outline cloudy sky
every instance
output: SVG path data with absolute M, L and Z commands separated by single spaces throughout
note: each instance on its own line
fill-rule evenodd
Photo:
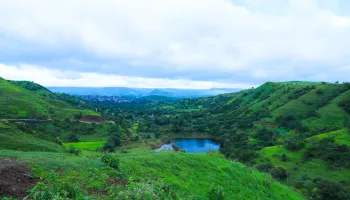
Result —
M 350 1 L 346 0 L 99 0 L 0 0 L 0 76 L 7 79 L 34 81 L 47 86 L 110 86 L 145 87 L 200 88 L 223 87 L 246 88 L 258 85 L 268 81 L 286 81 L 293 80 L 316 81 L 350 81 Z

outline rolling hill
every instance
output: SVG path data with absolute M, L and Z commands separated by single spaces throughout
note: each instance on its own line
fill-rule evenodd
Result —
M 349 135 L 350 123 L 350 83 L 296 82 L 267 82 L 259 87 L 230 94 L 224 94 L 213 97 L 208 97 L 184 100 L 170 104 L 149 104 L 143 106 L 141 115 L 137 116 L 138 111 L 133 112 L 135 118 L 142 121 L 139 126 L 140 131 L 157 132 L 173 138 L 186 136 L 190 137 L 208 134 L 222 143 L 220 150 L 228 159 L 236 160 L 273 175 L 287 173 L 281 177 L 275 177 L 284 183 L 300 189 L 307 196 L 311 198 L 330 199 L 342 199 L 350 198 L 350 165 L 349 161 L 350 153 L 350 139 Z M 128 110 L 132 110 L 132 104 Z
M 97 113 L 89 110 L 79 109 L 74 106 L 74 101 L 77 105 L 80 100 L 70 97 L 53 93 L 41 86 L 31 82 L 26 82 L 24 81 L 20 82 L 8 81 L 0 78 L 0 119 L 17 119 L 21 118 L 38 119 L 42 119 L 57 118 L 61 119 L 68 118 L 73 118 L 76 116 L 101 116 Z

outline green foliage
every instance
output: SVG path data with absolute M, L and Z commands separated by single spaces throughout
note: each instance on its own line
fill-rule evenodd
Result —
M 117 157 L 109 154 L 103 154 L 101 157 L 101 161 L 111 167 L 115 169 L 119 169 L 120 161 Z
M 72 199 L 81 200 L 87 200 L 91 198 L 89 198 L 83 194 L 79 188 L 68 183 L 60 182 L 54 181 L 56 182 L 54 182 L 50 184 L 46 184 L 42 182 L 38 182 L 25 199 L 42 200 L 53 200 L 51 199 L 60 200 Z
M 52 139 L 53 142 L 59 145 L 63 146 L 63 143 L 59 137 L 56 137 Z
M 99 116 L 99 114 L 92 111 L 86 110 L 81 110 L 81 108 L 75 108 L 70 104 L 65 102 L 66 99 L 61 99 L 61 95 L 56 94 L 51 92 L 45 88 L 37 84 L 30 82 L 23 81 L 23 82 L 12 81 L 10 82 L 0 78 L 0 118 L 11 118 L 15 119 L 22 118 L 41 119 L 58 118 L 73 118 L 73 116 L 77 114 L 82 113 L 83 116 L 87 116 L 91 115 L 95 116 Z M 70 96 L 73 100 L 74 98 L 78 101 L 75 97 Z
M 256 169 L 262 172 L 263 172 L 267 173 L 275 167 L 273 165 L 269 163 L 264 163 L 266 164 L 260 164 L 254 167 L 256 168 Z
M 251 162 L 254 159 L 258 157 L 258 154 L 253 150 L 255 150 L 255 146 L 251 144 L 250 143 L 248 138 L 246 134 L 243 134 L 234 133 L 230 134 L 226 134 L 222 135 L 220 139 L 220 144 L 221 142 L 222 146 L 220 149 L 221 154 L 222 153 L 228 158 L 240 161 L 240 162 L 247 163 Z
M 350 155 L 350 151 L 348 146 L 344 144 L 337 144 L 334 139 L 333 137 L 326 137 L 328 138 L 320 139 L 322 140 L 312 142 L 311 145 L 304 154 L 304 159 L 306 160 L 314 158 L 318 158 L 323 160 L 327 162 L 329 166 L 331 166 L 337 168 L 349 168 L 350 166 L 350 161 L 349 159 Z
M 259 141 L 259 145 L 266 146 L 272 146 L 276 144 L 276 142 L 278 134 L 277 134 L 273 131 L 269 130 L 265 128 L 261 128 L 263 129 L 259 129 L 256 134 L 256 137 Z
M 72 133 L 68 135 L 67 141 L 70 142 L 79 142 L 79 139 L 77 135 L 73 133 Z
M 283 180 L 287 178 L 287 170 L 284 168 L 280 166 L 279 166 L 277 167 L 276 167 L 270 170 L 270 173 L 272 177 L 278 180 Z
M 120 160 L 119 170 L 110 167 L 103 163 L 99 158 L 100 154 L 95 152 L 83 152 L 83 156 L 69 156 L 59 153 L 4 151 L 0 151 L 0 156 L 12 157 L 30 164 L 35 164 L 34 175 L 38 177 L 42 177 L 49 186 L 55 183 L 68 183 L 77 187 L 85 194 L 84 190 L 89 190 L 89 196 L 93 199 L 117 199 L 120 191 L 134 197 L 132 193 L 139 194 L 144 196 L 148 194 L 155 195 L 161 199 L 208 199 L 208 194 L 213 185 L 223 191 L 224 199 L 269 199 L 273 200 L 286 199 L 293 199 L 297 200 L 305 199 L 301 195 L 287 187 L 273 180 L 267 175 L 250 169 L 239 163 L 229 161 L 219 154 L 195 154 L 168 152 L 156 152 L 145 149 L 129 149 L 129 153 L 125 154 L 121 153 L 109 154 L 110 155 L 117 156 Z M 56 179 L 51 181 L 51 173 L 47 173 L 52 169 L 60 169 L 59 174 L 56 174 Z M 270 185 L 265 183 L 270 181 Z M 142 191 L 137 189 L 142 187 Z M 160 198 L 165 196 L 169 198 Z
M 216 187 L 212 187 L 208 194 L 208 196 L 209 200 L 223 200 L 225 199 L 223 189 L 221 188 Z
M 120 146 L 121 144 L 121 138 L 120 133 L 112 133 L 108 141 L 104 144 L 103 149 L 105 151 L 114 152 L 116 147 Z
M 330 181 L 324 180 L 316 180 L 316 185 L 318 190 L 319 198 L 319 199 L 326 200 L 339 200 L 350 199 L 350 191 L 346 190 L 341 184 Z
M 141 182 L 139 183 L 135 182 L 131 182 L 126 190 L 120 191 L 116 196 L 118 197 L 115 199 L 125 200 L 123 199 L 142 200 L 154 200 L 158 199 L 161 200 L 165 199 L 169 200 L 173 199 L 177 199 L 176 192 L 175 192 L 168 186 L 164 184 L 156 184 L 149 182 Z
M 24 151 L 40 151 L 57 152 L 63 150 L 62 146 L 59 145 L 53 142 L 40 139 L 35 137 L 30 134 L 25 133 L 18 129 L 16 124 L 7 122 L 0 121 L 0 149 L 8 149 Z
M 67 148 L 66 151 L 66 152 L 70 154 L 74 154 L 76 156 L 81 155 L 81 153 L 82 153 L 80 149 L 75 148 L 74 146 L 71 146 Z

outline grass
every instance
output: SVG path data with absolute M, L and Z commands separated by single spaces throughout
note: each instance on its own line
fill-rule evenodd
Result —
M 293 191 L 287 187 L 273 180 L 269 175 L 258 172 L 248 168 L 241 164 L 227 160 L 217 153 L 205 154 L 192 154 L 186 153 L 164 152 L 157 153 L 146 149 L 136 149 L 126 153 L 114 153 L 120 160 L 120 173 L 102 163 L 98 153 L 90 152 L 84 152 L 82 156 L 75 156 L 59 153 L 31 152 L 24 152 L 4 150 L 0 151 L 0 157 L 12 157 L 32 164 L 36 176 L 40 176 L 46 179 L 57 170 L 61 173 L 56 173 L 57 181 L 64 181 L 72 183 L 89 192 L 93 199 L 116 199 L 112 195 L 125 191 L 134 184 L 138 183 L 165 184 L 175 192 L 179 199 L 208 199 L 208 194 L 212 187 L 218 188 L 222 188 L 226 199 L 305 199 L 300 194 Z M 118 183 L 123 182 L 126 186 L 116 185 L 110 184 L 114 182 Z
M 63 150 L 63 147 L 55 143 L 44 140 L 39 139 L 23 132 L 12 125 L 1 122 L 0 123 L 0 149 L 9 149 L 13 150 L 30 151 L 43 151 L 58 152 Z
M 56 99 L 55 94 L 47 90 L 43 89 L 38 90 L 37 93 L 28 90 L 21 86 L 21 84 L 16 85 L 10 82 L 0 78 L 0 118 L 57 118 L 61 119 L 68 118 L 72 118 L 80 113 L 84 116 L 99 116 L 99 114 L 95 112 L 89 110 L 85 110 L 75 109 L 71 106 L 65 102 L 60 100 Z
M 64 146 L 67 147 L 72 146 L 79 149 L 86 150 L 95 150 L 99 148 L 102 148 L 104 144 L 107 141 L 97 141 L 95 142 L 78 142 L 64 143 Z
M 335 131 L 328 133 L 321 134 L 308 138 L 307 141 L 318 140 L 320 140 L 329 137 L 334 137 L 334 141 L 339 144 L 343 144 L 349 146 L 350 148 L 350 137 L 349 130 L 347 129 L 343 129 L 341 130 Z
M 286 149 L 282 146 L 272 146 L 270 147 L 265 147 L 259 152 L 264 158 L 268 158 L 274 166 L 281 166 L 287 169 L 289 176 L 284 182 L 289 185 L 293 185 L 304 178 L 307 177 L 315 179 L 316 178 L 320 178 L 334 181 L 338 182 L 343 181 L 348 181 L 348 177 L 350 177 L 350 169 L 329 169 L 327 164 L 323 161 L 318 159 L 314 159 L 306 161 L 303 160 L 303 155 L 307 147 L 304 148 L 298 151 L 293 152 Z M 282 154 L 285 154 L 288 159 L 285 163 L 281 158 Z M 319 135 L 315 137 L 320 137 Z

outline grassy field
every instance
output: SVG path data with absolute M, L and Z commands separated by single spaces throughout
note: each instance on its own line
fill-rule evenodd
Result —
M 102 148 L 104 144 L 107 141 L 97 141 L 95 142 L 78 142 L 64 143 L 64 146 L 67 147 L 73 146 L 73 147 L 84 150 L 95 150 L 99 148 Z
M 220 190 L 226 199 L 304 199 L 301 195 L 293 191 L 287 187 L 275 181 L 269 176 L 245 167 L 244 165 L 227 160 L 220 155 L 215 153 L 209 154 L 192 154 L 186 153 L 164 152 L 157 153 L 146 149 L 138 149 L 125 153 L 118 153 L 112 154 L 120 159 L 120 170 L 116 171 L 102 163 L 100 159 L 100 154 L 92 152 L 84 152 L 82 156 L 75 156 L 59 153 L 24 152 L 4 150 L 0 151 L 0 157 L 10 157 L 33 164 L 33 168 L 36 176 L 42 177 L 50 182 L 54 176 L 54 182 L 68 182 L 77 186 L 88 193 L 92 199 L 117 199 L 119 195 L 141 196 L 145 193 L 156 194 L 160 186 L 168 188 L 177 199 L 209 199 L 208 196 L 212 188 Z

